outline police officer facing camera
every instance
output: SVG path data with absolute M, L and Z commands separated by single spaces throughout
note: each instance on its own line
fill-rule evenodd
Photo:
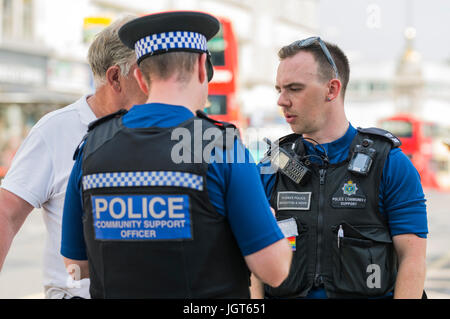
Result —
M 294 133 L 281 138 L 273 144 L 267 157 L 259 164 L 262 180 L 272 207 L 276 210 L 276 216 L 291 244 L 294 254 L 289 277 L 277 288 L 265 286 L 265 296 L 269 298 L 421 298 L 424 286 L 427 221 L 425 201 L 418 173 L 410 161 L 399 148 L 400 141 L 390 133 L 376 128 L 356 129 L 348 122 L 344 109 L 345 90 L 349 79 L 349 65 L 346 56 L 337 46 L 324 42 L 318 36 L 289 44 L 279 51 L 280 63 L 278 67 L 275 87 L 279 94 L 278 104 L 281 108 L 288 123 Z M 254 296 L 262 297 L 262 291 L 256 291 Z
M 128 46 L 136 49 L 139 67 L 134 74 L 142 91 L 149 95 L 146 104 L 133 106 L 128 112 L 122 111 L 92 123 L 88 133 L 75 155 L 76 161 L 69 181 L 63 216 L 62 254 L 69 269 L 80 278 L 89 276 L 91 281 L 90 291 L 92 298 L 249 298 L 249 270 L 269 286 L 278 286 L 288 276 L 292 253 L 271 212 L 261 184 L 256 165 L 249 160 L 244 163 L 233 163 L 236 154 L 249 158 L 249 153 L 232 133 L 235 128 L 230 124 L 213 121 L 200 111 L 206 104 L 208 85 L 213 70 L 206 44 L 219 30 L 219 21 L 206 13 L 176 11 L 144 16 L 125 24 L 119 32 L 120 39 Z

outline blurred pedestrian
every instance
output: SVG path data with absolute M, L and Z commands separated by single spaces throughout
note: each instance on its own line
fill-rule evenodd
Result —
M 89 297 L 89 280 L 80 281 L 75 283 L 68 281 L 68 277 L 60 251 L 60 243 L 63 205 L 68 178 L 74 162 L 73 153 L 87 131 L 88 124 L 95 119 L 124 108 L 129 108 L 134 104 L 144 102 L 146 97 L 139 89 L 133 74 L 136 64 L 135 52 L 122 44 L 117 33 L 119 28 L 134 17 L 126 17 L 112 24 L 99 33 L 89 48 L 88 59 L 94 78 L 96 90 L 94 94 L 84 96 L 72 104 L 48 114 L 38 121 L 20 147 L 7 174 L 3 180 L 0 191 L 0 268 L 1 268 L 14 237 L 33 208 L 42 208 L 47 234 L 44 255 L 44 286 L 46 298 L 69 298 L 75 296 Z

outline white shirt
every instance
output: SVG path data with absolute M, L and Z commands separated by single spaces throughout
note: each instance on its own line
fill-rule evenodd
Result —
M 37 122 L 21 145 L 14 158 L 11 166 L 2 182 L 1 187 L 22 198 L 36 208 L 42 208 L 44 215 L 44 220 L 47 230 L 47 236 L 45 245 L 43 279 L 47 298 L 61 297 L 65 295 L 74 296 L 89 297 L 89 284 L 87 280 L 81 281 L 81 288 L 74 288 L 73 282 L 68 282 L 68 275 L 60 252 L 62 219 L 62 215 L 67 184 L 74 163 L 73 158 L 74 152 L 86 133 L 89 123 L 96 119 L 86 100 L 88 96 L 84 96 L 74 103 L 58 110 L 48 113 Z

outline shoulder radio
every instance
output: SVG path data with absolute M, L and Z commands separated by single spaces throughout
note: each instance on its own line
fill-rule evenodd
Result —
M 270 160 L 272 164 L 280 171 L 296 183 L 300 184 L 304 181 L 308 180 L 309 176 L 311 175 L 311 171 L 299 160 L 295 156 L 278 146 L 275 148 L 270 150 Z M 271 146 L 273 145 L 271 141 L 266 138 L 265 141 Z

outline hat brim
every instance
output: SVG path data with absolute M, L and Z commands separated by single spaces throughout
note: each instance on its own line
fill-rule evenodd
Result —
M 174 12 L 169 12 L 147 15 L 128 22 L 119 29 L 118 33 L 121 40 L 127 47 L 134 49 L 135 43 L 141 39 L 151 34 L 155 34 L 176 31 L 184 31 L 201 33 L 209 40 L 219 31 L 220 25 L 219 21 L 211 15 L 205 13 L 190 11 L 172 11 Z

